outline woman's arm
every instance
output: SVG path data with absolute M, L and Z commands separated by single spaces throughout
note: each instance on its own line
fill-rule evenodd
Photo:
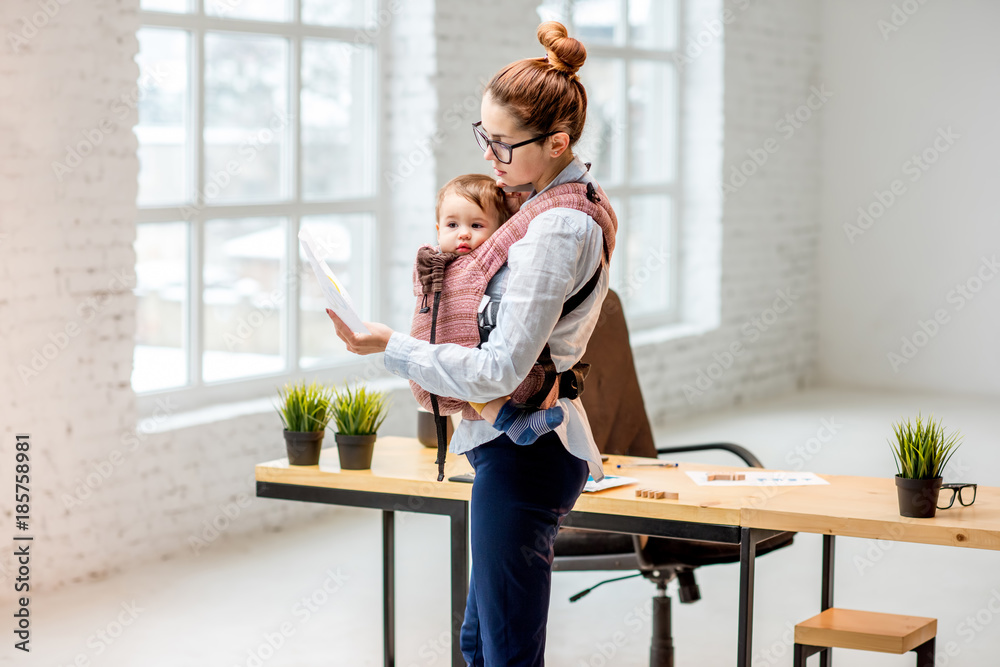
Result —
M 496 327 L 482 348 L 469 348 L 454 344 L 431 344 L 391 330 L 383 325 L 370 326 L 372 336 L 357 336 L 338 323 L 338 335 L 348 343 L 348 349 L 363 354 L 385 350 L 385 366 L 390 372 L 414 381 L 428 391 L 443 396 L 458 397 L 476 402 L 485 402 L 510 393 L 523 381 L 546 343 L 561 313 L 562 305 L 575 286 L 588 278 L 578 276 L 583 250 L 593 245 L 592 235 L 602 235 L 601 227 L 587 217 L 586 225 L 553 209 L 533 221 L 523 239 L 511 246 L 508 258 L 510 270 L 506 290 L 501 300 Z

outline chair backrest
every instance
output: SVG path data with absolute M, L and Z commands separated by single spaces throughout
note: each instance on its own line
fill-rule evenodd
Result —
M 581 397 L 597 445 L 601 453 L 656 457 L 656 449 L 637 377 L 624 315 L 619 297 L 610 289 L 603 304 L 600 316 L 582 361 L 592 365 L 585 382 L 585 389 Z

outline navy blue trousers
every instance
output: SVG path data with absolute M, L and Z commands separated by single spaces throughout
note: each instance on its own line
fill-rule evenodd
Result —
M 460 637 L 461 650 L 467 663 L 474 667 L 539 667 L 543 665 L 550 592 L 554 540 L 559 527 L 583 490 L 589 471 L 587 463 L 569 453 L 553 431 L 527 446 L 516 445 L 505 434 L 466 453 L 475 471 L 470 510 L 472 562 L 469 595 Z

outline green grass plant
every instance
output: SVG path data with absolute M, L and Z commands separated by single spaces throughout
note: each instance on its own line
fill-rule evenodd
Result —
M 336 390 L 331 406 L 337 433 L 347 435 L 365 435 L 376 434 L 386 417 L 389 407 L 385 393 L 372 391 L 362 384 L 353 388 L 346 386 L 341 390 Z
M 332 417 L 331 403 L 334 401 L 335 391 L 314 381 L 307 386 L 304 380 L 298 383 L 286 383 L 283 388 L 278 390 L 281 404 L 275 406 L 282 420 L 285 430 L 295 432 L 311 432 L 322 431 L 326 429 Z
M 889 441 L 897 466 L 899 476 L 910 479 L 931 479 L 943 476 L 943 472 L 949 460 L 961 443 L 961 435 L 956 432 L 948 436 L 939 420 L 936 424 L 932 417 L 925 422 L 919 414 L 914 423 L 906 418 L 893 425 L 895 441 Z

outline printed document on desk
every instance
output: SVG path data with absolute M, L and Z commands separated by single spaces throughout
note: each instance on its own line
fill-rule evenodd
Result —
M 370 333 L 357 313 L 350 295 L 338 280 L 323 258 L 318 246 L 310 233 L 304 228 L 299 231 L 298 237 L 307 259 L 312 267 L 323 293 L 330 308 L 355 333 Z
M 640 480 L 635 478 L 618 476 L 606 475 L 602 481 L 598 482 L 594 481 L 593 477 L 589 475 L 583 492 L 594 492 L 625 485 L 636 483 Z

